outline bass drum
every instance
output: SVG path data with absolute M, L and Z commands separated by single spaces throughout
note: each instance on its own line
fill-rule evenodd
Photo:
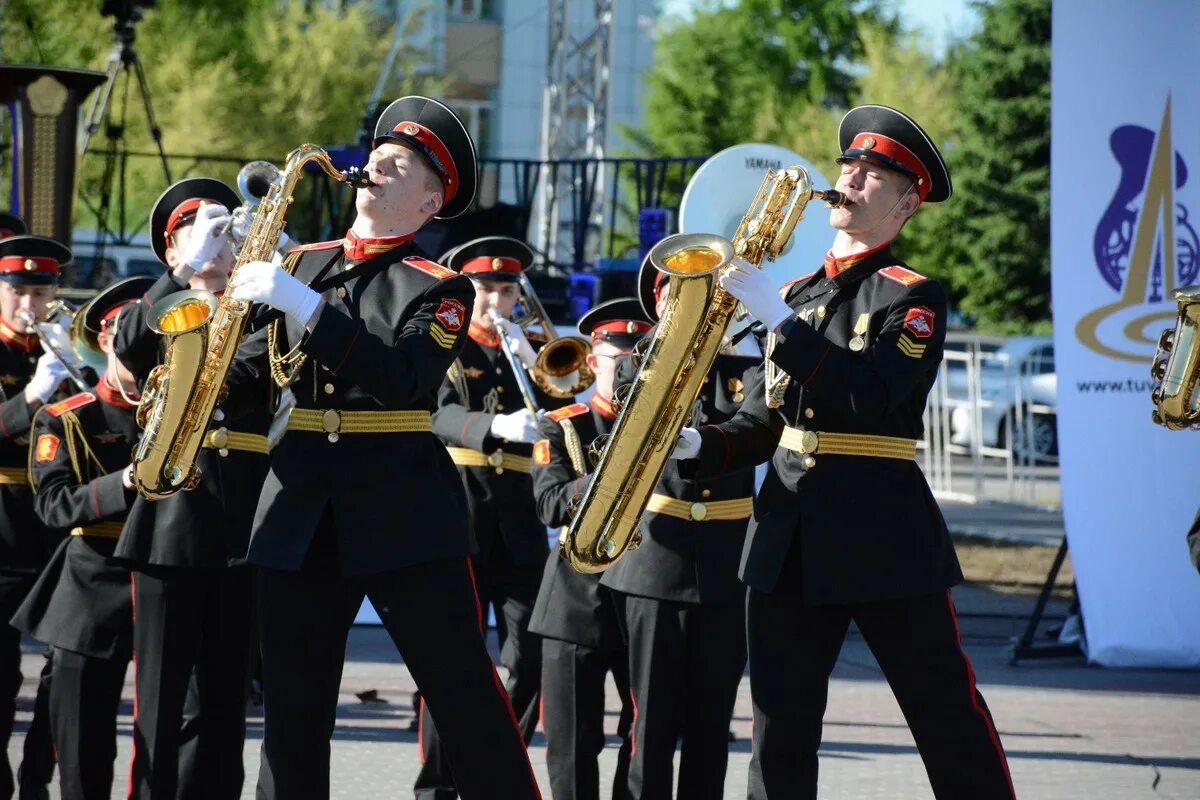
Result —
M 833 186 L 822 173 L 802 156 L 781 146 L 765 143 L 746 143 L 730 147 L 715 154 L 699 167 L 685 189 L 679 212 L 679 232 L 716 234 L 731 239 L 742 218 L 750 207 L 768 169 L 778 170 L 798 165 L 807 170 L 815 187 Z M 789 244 L 774 262 L 764 262 L 763 268 L 779 286 L 821 268 L 832 237 L 829 221 L 830 210 L 823 202 L 813 201 L 806 206 L 803 219 L 797 224 Z M 762 356 L 753 336 L 746 336 L 738 344 L 738 353 L 757 357 Z M 737 332 L 751 322 L 741 310 L 731 318 L 730 331 Z

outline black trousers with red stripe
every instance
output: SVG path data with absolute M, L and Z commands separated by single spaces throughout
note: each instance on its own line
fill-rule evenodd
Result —
M 493 665 L 480 632 L 478 604 L 467 558 L 445 559 L 355 578 L 339 576 L 335 559 L 315 558 L 316 542 L 301 572 L 261 571 L 259 628 L 262 652 L 265 727 L 257 792 L 258 800 L 328 800 L 330 789 L 330 750 L 348 632 L 364 596 L 369 598 L 413 677 L 441 732 L 441 745 L 453 771 L 459 793 L 466 800 L 534 800 L 540 796 L 513 710 Z
M 935 796 L 941 800 L 1011 800 L 1015 797 L 1003 748 L 987 705 L 976 687 L 973 669 L 963 649 L 949 592 L 850 605 L 806 606 L 798 594 L 768 594 L 751 590 L 747 602 L 748 646 L 754 714 L 754 752 L 749 769 L 749 800 L 817 798 L 818 757 L 829 679 L 852 619 L 874 654 L 904 714 L 926 768 Z

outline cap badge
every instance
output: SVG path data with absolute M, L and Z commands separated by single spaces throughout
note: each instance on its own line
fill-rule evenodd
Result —
M 491 264 L 491 269 L 494 271 L 499 271 L 503 269 L 504 264 L 502 258 L 497 257 L 492 259 Z
M 33 271 L 37 269 L 37 263 L 32 259 L 26 259 L 23 265 L 24 269 L 28 271 Z
M 862 147 L 869 150 L 874 148 L 876 144 L 875 138 L 871 136 L 867 136 L 862 143 Z
M 638 325 L 635 321 L 630 321 L 626 323 L 626 330 L 628 334 L 636 334 L 638 330 Z
M 419 128 L 414 124 L 405 124 L 402 130 L 403 134 L 415 136 L 419 133 Z

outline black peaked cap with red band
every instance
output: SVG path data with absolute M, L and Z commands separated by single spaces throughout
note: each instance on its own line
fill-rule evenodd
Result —
M 629 297 L 614 299 L 593 307 L 581 317 L 578 323 L 578 333 L 594 341 L 604 341 L 622 348 L 630 348 L 652 328 L 650 320 L 645 314 L 638 299 Z
M 382 113 L 376 125 L 373 147 L 389 142 L 400 144 L 418 153 L 442 181 L 444 188 L 443 206 L 434 217 L 444 219 L 458 217 L 473 203 L 477 184 L 477 162 L 475 149 L 467 128 L 450 109 L 438 101 L 422 96 L 406 96 L 392 102 Z
M 111 284 L 97 294 L 83 309 L 85 329 L 94 335 L 101 332 L 104 320 L 112 310 L 126 303 L 143 297 L 155 282 L 155 278 L 151 276 L 135 276 Z
M 14 214 L 4 212 L 0 212 L 0 239 L 27 233 L 27 228 L 22 219 Z
M 33 235 L 15 235 L 0 240 L 0 279 L 19 285 L 48 285 L 57 283 L 63 266 L 71 262 L 73 257 L 69 248 L 57 241 L 46 237 Z
M 216 203 L 232 211 L 241 204 L 241 199 L 235 190 L 223 182 L 212 178 L 199 177 L 182 180 L 167 188 L 156 201 L 150 212 L 149 223 L 149 234 L 153 251 L 160 261 L 165 264 L 169 236 L 180 226 L 194 221 L 201 202 Z
M 839 128 L 839 145 L 843 151 L 837 163 L 853 160 L 868 160 L 918 181 L 917 192 L 923 202 L 936 203 L 948 199 L 952 193 L 952 185 L 948 170 L 937 147 L 926 133 L 913 119 L 896 109 L 879 105 L 862 105 L 848 111 L 841 121 Z
M 469 241 L 447 252 L 442 258 L 443 266 L 474 278 L 502 281 L 518 281 L 522 273 L 532 265 L 535 256 L 532 250 L 526 243 L 511 237 L 489 236 Z

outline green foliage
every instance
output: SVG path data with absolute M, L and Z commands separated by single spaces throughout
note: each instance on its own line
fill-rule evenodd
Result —
M 390 21 L 373 16 L 367 3 L 336 4 L 273 0 L 160 0 L 136 27 L 135 48 L 143 62 L 164 149 L 172 156 L 172 179 L 202 174 L 233 182 L 243 161 L 261 157 L 281 165 L 286 154 L 302 142 L 353 143 L 392 34 Z M 85 4 L 78 0 L 9 0 L 2 12 L 4 60 L 102 69 L 114 45 L 112 19 L 100 17 L 100 1 Z M 123 75 L 110 103 L 110 117 L 124 111 L 127 149 L 148 155 L 130 157 L 126 179 L 127 225 L 136 229 L 165 184 L 136 87 L 131 85 L 125 100 Z M 105 140 L 103 129 L 93 139 L 80 167 L 78 228 L 95 226 L 94 210 L 102 189 Z M 387 96 L 438 86 L 393 80 Z M 409 49 L 399 60 L 402 67 L 419 55 Z M 118 224 L 114 213 L 109 216 L 109 228 Z M 37 34 L 31 37 L 26 19 Z
M 976 319 L 979 328 L 1001 332 L 1020 332 L 1050 318 L 1049 214 L 1050 100 L 1050 0 L 997 0 L 981 7 L 982 29 L 952 56 L 950 66 L 958 88 L 956 137 L 945 153 L 955 184 L 955 195 L 940 214 L 939 232 L 927 231 L 921 243 L 951 270 L 951 287 L 963 312 Z

